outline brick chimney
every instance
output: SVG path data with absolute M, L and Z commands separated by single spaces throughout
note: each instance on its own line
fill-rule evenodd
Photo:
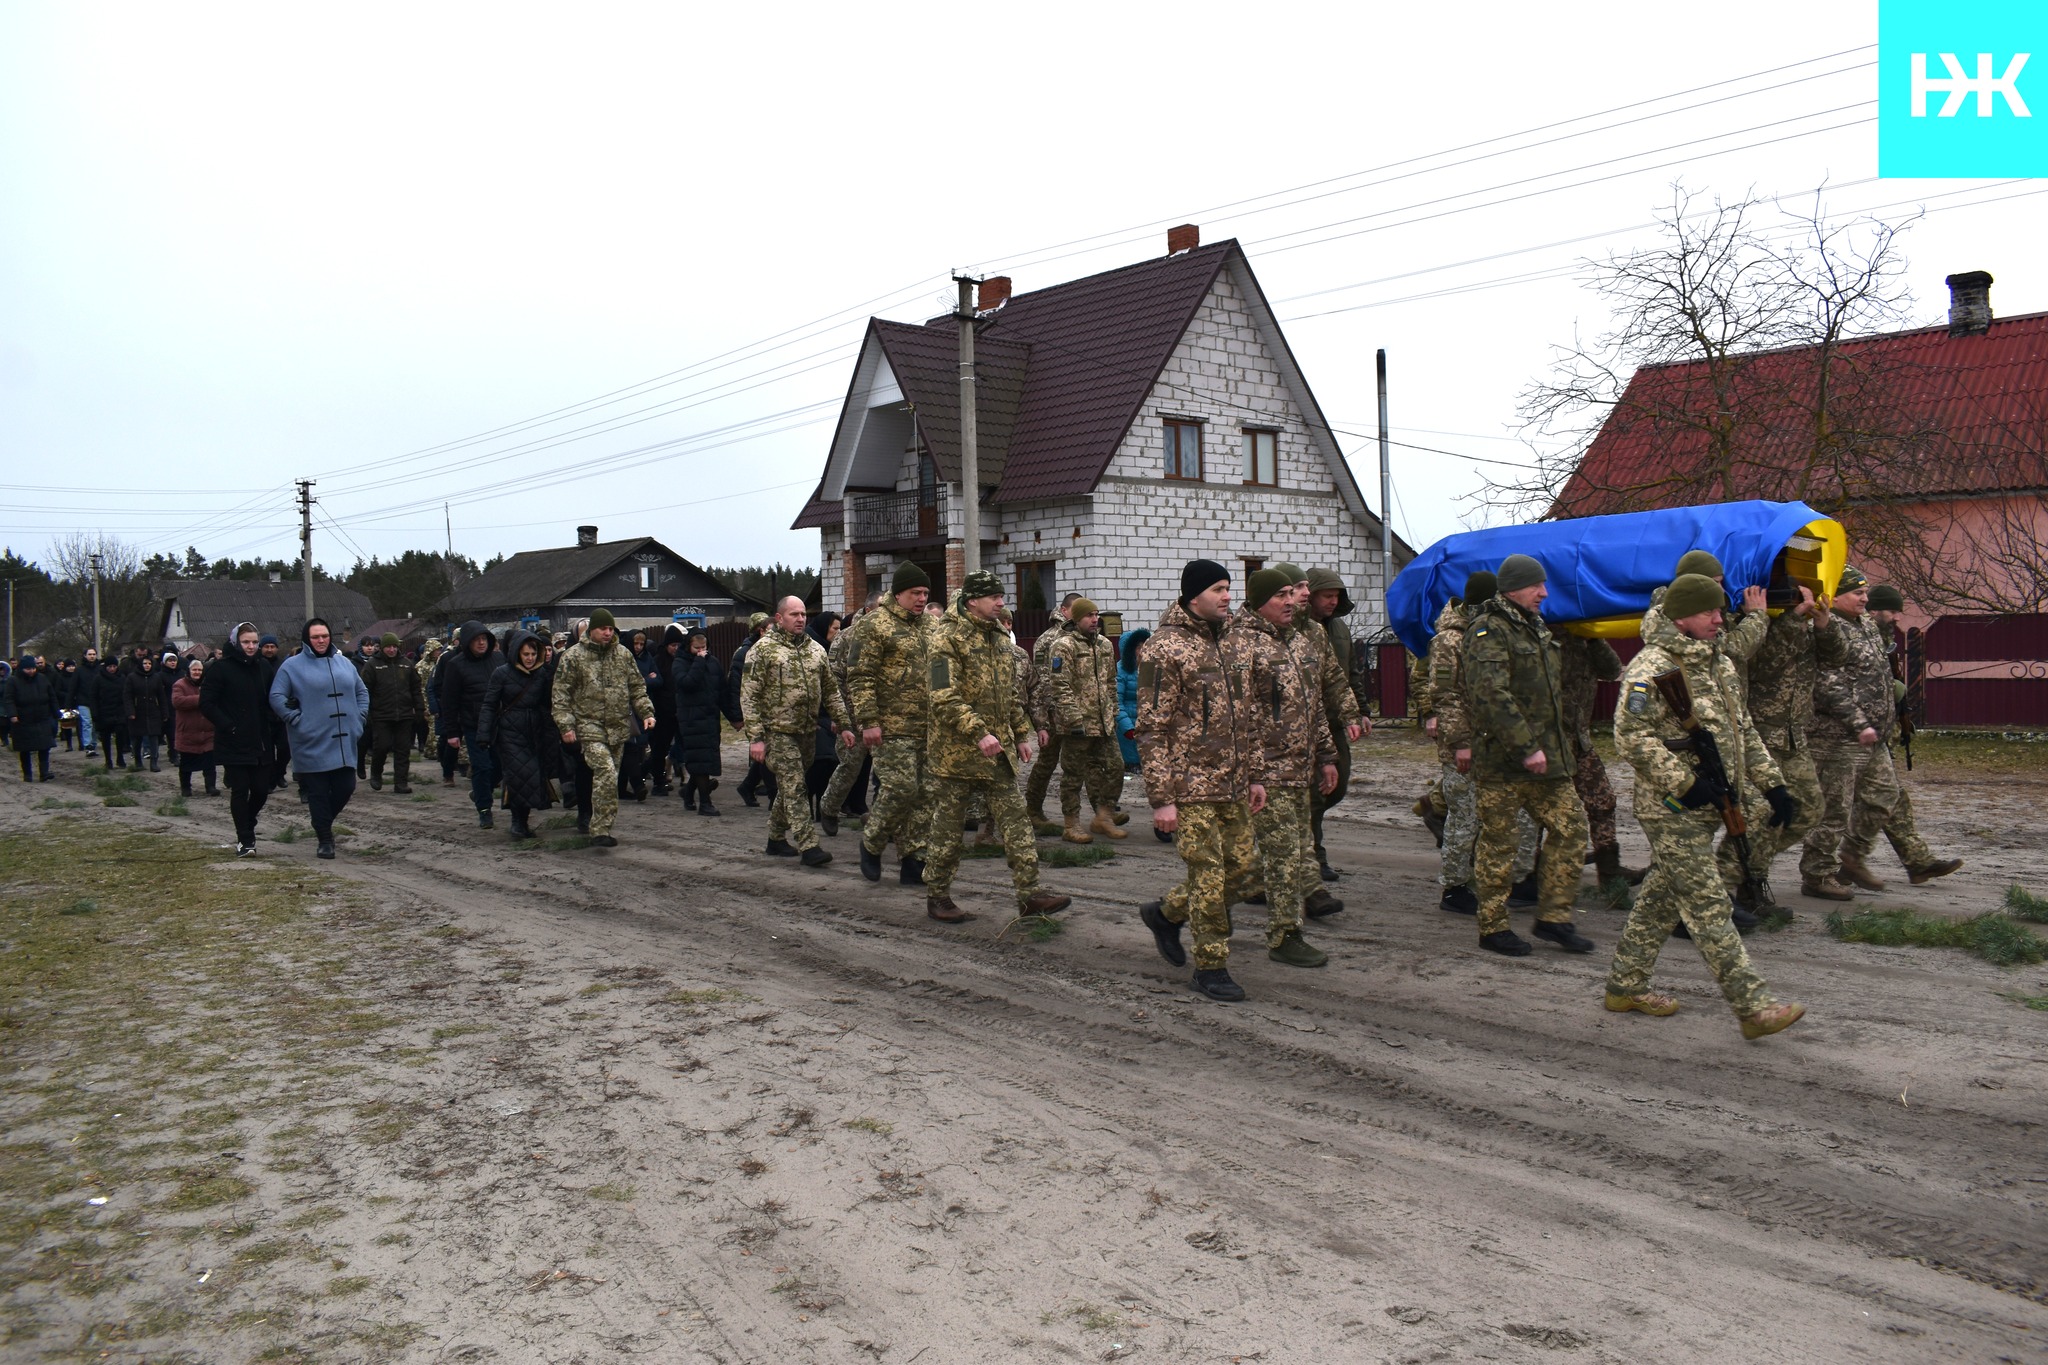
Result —
M 597 545 L 598 528 L 593 525 L 582 525 L 577 528 L 577 545 L 582 548 Z
M 1951 336 L 1980 335 L 1986 333 L 1993 319 L 1989 296 L 1993 278 L 1987 271 L 1971 271 L 1947 276 L 1945 282 L 1952 293 L 1948 329 Z
M 1012 283 L 1009 276 L 996 276 L 987 278 L 979 282 L 977 294 L 977 310 L 983 312 L 991 311 L 1003 305 L 1011 297 Z
M 1200 246 L 1200 231 L 1197 225 L 1187 224 L 1170 228 L 1167 235 L 1168 255 L 1174 255 L 1195 249 Z

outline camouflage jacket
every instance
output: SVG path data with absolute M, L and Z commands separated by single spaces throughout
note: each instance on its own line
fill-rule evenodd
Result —
M 1445 605 L 1436 619 L 1428 657 L 1428 703 L 1438 722 L 1436 741 L 1440 763 L 1453 764 L 1457 749 L 1471 747 L 1473 732 L 1472 717 L 1463 677 L 1463 657 L 1470 612 L 1461 600 L 1454 598 Z
M 1202 621 L 1176 602 L 1168 608 L 1142 651 L 1138 673 L 1137 742 L 1148 800 L 1155 809 L 1168 804 L 1241 802 L 1247 800 L 1262 760 L 1249 693 L 1250 660 L 1245 656 L 1243 636 L 1232 639 L 1221 624 Z
M 1012 781 L 1021 743 L 1035 743 L 1035 734 L 1023 705 L 1018 650 L 998 623 L 981 621 L 957 605 L 941 618 L 928 643 L 927 679 L 930 690 L 926 745 L 927 770 L 936 776 L 979 781 Z M 980 753 L 980 739 L 992 734 L 1003 746 L 994 759 Z
M 1039 690 L 1048 695 L 1047 717 L 1052 723 L 1041 727 L 1052 733 L 1092 738 L 1116 736 L 1117 687 L 1116 683 L 1117 653 L 1115 644 L 1099 632 L 1091 636 L 1077 628 L 1062 632 L 1050 651 L 1047 667 Z
M 1055 728 L 1052 715 L 1050 662 L 1053 646 L 1074 629 L 1069 623 L 1054 615 L 1045 629 L 1036 639 L 1027 657 L 1029 668 L 1022 674 L 1024 706 L 1036 729 L 1052 732 Z
M 1748 663 L 1746 700 L 1754 723 L 1767 744 L 1786 751 L 1804 748 L 1815 707 L 1815 690 L 1819 669 L 1836 667 L 1846 659 L 1845 638 L 1831 614 L 1826 626 L 1818 627 L 1809 619 L 1787 609 L 1771 619 L 1762 646 Z
M 575 732 L 578 742 L 595 741 L 606 745 L 621 744 L 641 733 L 641 726 L 634 721 L 650 719 L 655 712 L 637 663 L 629 648 L 617 643 L 601 646 L 586 640 L 557 657 L 551 696 L 552 711 L 558 731 Z
M 791 635 L 777 626 L 752 645 L 745 660 L 741 690 L 741 706 L 746 736 L 750 742 L 766 741 L 768 734 L 815 735 L 820 709 L 828 709 L 833 720 L 842 730 L 853 723 L 830 667 L 825 648 L 809 635 Z
M 1867 614 L 1857 617 L 1836 613 L 1834 631 L 1840 636 L 1843 658 L 1839 663 L 1818 669 L 1813 702 L 1812 738 L 1820 742 L 1853 743 L 1861 729 L 1872 728 L 1884 737 L 1896 708 L 1887 640 Z
M 1617 748 L 1636 771 L 1636 801 L 1663 801 L 1669 809 L 1697 778 L 1696 762 L 1690 754 L 1676 753 L 1669 746 L 1687 736 L 1651 679 L 1658 674 L 1678 668 L 1685 679 L 1695 715 L 1711 734 L 1738 793 L 1747 785 L 1759 791 L 1783 784 L 1783 778 L 1749 718 L 1740 680 L 1720 641 L 1689 640 L 1660 614 L 1646 635 L 1644 646 L 1625 670 L 1614 722 Z M 1709 806 L 1689 813 L 1705 829 L 1717 824 L 1720 816 Z
M 1326 714 L 1333 728 L 1341 729 L 1361 720 L 1362 715 L 1349 674 L 1349 660 L 1339 659 L 1329 629 L 1304 608 L 1298 611 L 1292 628 L 1313 639 L 1317 661 L 1317 676 Z M 1339 624 L 1344 640 L 1349 641 L 1348 629 Z
M 1225 638 L 1251 663 L 1247 687 L 1256 769 L 1253 779 L 1269 787 L 1294 788 L 1312 786 L 1317 767 L 1338 761 L 1333 736 L 1325 715 L 1317 670 L 1318 657 L 1311 637 L 1304 632 L 1274 626 L 1247 606 L 1232 616 Z
M 928 647 L 934 628 L 925 613 L 906 611 L 891 598 L 862 618 L 848 635 L 852 641 L 847 650 L 847 688 L 856 725 L 863 729 L 880 726 L 886 738 L 924 738 L 928 715 Z
M 1561 659 L 1561 685 L 1565 718 L 1574 746 L 1573 757 L 1581 756 L 1594 746 L 1591 728 L 1597 690 L 1600 682 L 1618 679 L 1622 672 L 1622 662 L 1614 649 L 1605 639 L 1579 636 L 1566 631 L 1560 639 Z
M 1463 670 L 1473 724 L 1473 774 L 1480 779 L 1571 781 L 1574 765 L 1562 696 L 1560 651 L 1544 620 L 1501 596 L 1483 603 L 1471 619 L 1464 647 Z M 1546 772 L 1539 778 L 1523 767 L 1523 759 L 1540 750 L 1547 758 Z
M 1753 613 L 1723 608 L 1721 632 L 1717 642 L 1723 653 L 1735 666 L 1739 676 L 1746 680 L 1748 667 L 1765 640 L 1771 618 L 1767 612 Z M 1645 613 L 1640 632 L 1646 640 L 1656 625 L 1651 618 L 1668 623 L 1661 606 L 1667 587 L 1660 587 L 1652 591 L 1652 606 Z
M 1417 655 L 1410 652 L 1408 658 L 1408 689 L 1410 712 L 1417 720 L 1426 720 L 1436 714 L 1430 691 L 1428 654 Z
M 849 680 L 850 663 L 853 650 L 853 633 L 859 623 L 857 619 L 843 625 L 839 633 L 827 650 L 828 664 L 844 705 L 851 715 Z

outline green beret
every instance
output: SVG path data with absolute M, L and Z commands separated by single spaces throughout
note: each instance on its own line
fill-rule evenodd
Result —
M 1003 591 L 1001 583 L 995 573 L 989 570 L 980 570 L 966 576 L 962 591 L 962 600 L 971 600 L 993 596 L 1000 596 Z
M 1469 575 L 1465 583 L 1462 599 L 1467 606 L 1477 605 L 1493 598 L 1497 591 L 1496 575 L 1491 571 L 1479 570 Z
M 931 585 L 929 577 L 916 563 L 907 560 L 898 565 L 891 580 L 891 594 L 895 595 L 921 587 L 928 589 Z
M 1711 578 L 1703 574 L 1689 573 L 1678 576 L 1666 591 L 1661 606 L 1667 618 L 1675 622 L 1708 610 L 1720 610 L 1727 606 L 1726 591 Z
M 589 625 L 591 629 L 602 628 L 611 628 L 616 629 L 616 622 L 612 613 L 607 609 L 601 607 L 594 610 L 589 617 Z
M 1869 588 L 1867 604 L 1871 610 L 1902 611 L 1906 608 L 1902 591 L 1894 585 L 1881 584 Z
M 1533 557 L 1523 554 L 1511 554 L 1504 559 L 1496 570 L 1497 591 L 1502 594 L 1518 591 L 1546 582 L 1547 574 L 1542 564 Z
M 400 637 L 396 634 L 391 632 L 387 632 L 382 635 L 381 646 L 397 648 L 401 645 Z
M 1249 578 L 1247 590 L 1247 602 L 1256 611 L 1278 593 L 1291 587 L 1298 579 L 1290 577 L 1287 567 L 1278 566 L 1255 571 Z
M 1869 586 L 1867 576 L 1860 570 L 1853 566 L 1845 566 L 1836 589 L 1836 596 L 1863 590 Z
M 1724 576 L 1723 566 L 1715 556 L 1705 550 L 1693 549 L 1681 556 L 1674 571 L 1674 578 L 1686 575 L 1697 575 L 1713 578 L 1720 578 Z
M 1270 567 L 1287 576 L 1287 582 L 1290 586 L 1304 581 L 1308 578 L 1307 572 L 1292 564 L 1283 562 Z

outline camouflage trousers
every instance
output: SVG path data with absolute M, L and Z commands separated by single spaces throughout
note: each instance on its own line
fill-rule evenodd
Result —
M 874 753 L 874 770 L 882 786 L 863 827 L 862 844 L 869 852 L 879 855 L 892 838 L 898 841 L 904 858 L 926 858 L 930 832 L 932 795 L 926 784 L 924 742 L 919 739 L 886 737 Z
M 1574 787 L 1566 781 L 1530 779 L 1480 781 L 1476 799 L 1479 829 L 1475 852 L 1473 891 L 1478 901 L 1478 931 L 1481 936 L 1511 928 L 1506 904 L 1514 858 L 1520 838 L 1516 817 L 1522 811 L 1545 829 L 1552 856 L 1539 859 L 1539 902 L 1536 917 L 1539 922 L 1570 922 L 1577 893 L 1587 835 L 1586 817 Z
M 1773 862 L 1780 853 L 1802 841 L 1821 819 L 1823 800 L 1811 751 L 1801 742 L 1797 748 L 1765 742 L 1767 749 L 1783 775 L 1789 793 L 1797 808 L 1794 820 L 1785 828 L 1770 827 L 1770 810 L 1752 785 L 1744 791 L 1744 809 L 1754 874 L 1767 881 Z M 1731 895 L 1740 887 L 1741 869 L 1731 840 L 1724 839 L 1716 856 L 1723 885 Z
M 1911 871 L 1937 861 L 1935 854 L 1918 834 L 1908 791 L 1898 779 L 1888 744 L 1879 744 L 1890 770 L 1895 799 L 1888 811 L 1876 803 L 1859 783 L 1848 836 L 1843 843 L 1843 851 L 1866 861 L 1879 833 L 1884 835 L 1902 864 Z
M 1306 787 L 1269 787 L 1266 807 L 1250 817 L 1260 875 L 1269 909 L 1268 947 L 1276 947 L 1287 933 L 1303 927 L 1303 907 L 1307 896 L 1321 885 L 1310 825 L 1310 789 Z
M 1060 768 L 1065 737 L 1052 732 L 1033 764 L 1027 779 L 1025 798 L 1028 811 L 1034 818 L 1040 818 L 1053 776 Z
M 820 806 L 822 814 L 837 818 L 862 773 L 869 751 L 862 746 L 846 747 L 842 744 L 838 751 L 838 760 Z
M 1805 839 L 1799 868 L 1803 879 L 1820 880 L 1839 875 L 1840 857 L 1846 846 L 1853 857 L 1857 848 L 1846 843 L 1860 818 L 1872 840 L 1896 806 L 1900 791 L 1887 746 L 1880 742 L 1867 748 L 1850 740 L 1816 744 L 1813 753 L 1822 807 L 1820 817 Z
M 1110 815 L 1119 803 L 1122 790 L 1123 769 L 1120 752 L 1114 737 L 1087 737 L 1068 735 L 1060 741 L 1060 803 L 1063 816 L 1069 819 L 1078 818 L 1084 788 L 1095 813 L 1105 816 Z
M 968 810 L 977 798 L 984 802 L 1003 845 L 1020 913 L 1028 899 L 1038 892 L 1038 859 L 1033 827 L 1008 765 L 1003 763 L 997 780 L 989 781 L 943 777 L 929 778 L 932 794 L 930 842 L 924 876 L 928 895 L 936 897 L 948 895 L 962 856 L 962 835 Z
M 1438 783 L 1446 809 L 1440 885 L 1446 889 L 1471 886 L 1478 826 L 1475 779 L 1468 773 L 1459 773 L 1454 764 L 1443 764 Z M 1524 812 L 1516 813 L 1516 844 L 1510 882 L 1519 882 L 1533 872 L 1539 845 L 1539 825 Z
M 1227 965 L 1231 928 L 1229 906 L 1243 899 L 1257 870 L 1250 815 L 1244 803 L 1179 803 L 1175 844 L 1186 865 L 1185 880 L 1165 894 L 1161 911 L 1170 922 L 1190 924 L 1193 941 L 1193 962 L 1196 970 L 1221 970 Z
M 806 775 L 815 756 L 816 732 L 811 731 L 801 734 L 769 732 L 766 742 L 766 765 L 778 784 L 769 815 L 768 836 L 770 840 L 785 839 L 800 851 L 818 846 L 820 838 L 810 813 Z
M 593 836 L 611 833 L 618 813 L 618 773 L 624 748 L 623 744 L 608 745 L 585 739 L 578 745 L 583 761 L 592 774 L 590 832 Z
M 1731 906 L 1716 864 L 1713 839 L 1720 822 L 1711 812 L 1676 813 L 1639 795 L 1634 810 L 1652 848 L 1652 866 L 1636 898 L 1615 953 L 1606 989 L 1612 995 L 1633 996 L 1647 991 L 1660 951 L 1681 920 L 1736 1015 L 1749 1015 L 1773 1003 L 1764 983 L 1752 966 L 1743 943 L 1731 920 Z
M 1579 755 L 1573 774 L 1573 784 L 1586 814 L 1591 846 L 1595 849 L 1617 844 L 1618 840 L 1616 818 L 1617 801 L 1609 781 L 1606 767 L 1596 748 L 1589 745 Z

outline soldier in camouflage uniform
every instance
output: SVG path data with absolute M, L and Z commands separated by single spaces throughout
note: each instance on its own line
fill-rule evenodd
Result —
M 804 866 L 819 867 L 831 862 L 831 855 L 819 847 L 819 834 L 810 817 L 805 773 L 814 760 L 819 712 L 827 709 L 845 747 L 859 741 L 823 646 L 805 632 L 807 612 L 801 599 L 791 596 L 778 603 L 773 628 L 752 645 L 745 660 L 740 703 L 752 760 L 764 762 L 778 784 L 769 820 L 767 851 L 770 856 L 800 857 Z
M 1738 793 L 1754 787 L 1769 806 L 1773 825 L 1791 823 L 1794 803 L 1755 728 L 1749 720 L 1736 667 L 1717 644 L 1726 592 L 1709 578 L 1692 573 L 1675 579 L 1664 599 L 1665 611 L 1648 623 L 1643 648 L 1625 671 L 1615 721 L 1617 746 L 1636 772 L 1634 811 L 1653 847 L 1652 867 L 1618 945 L 1606 985 L 1605 1008 L 1668 1016 L 1679 1002 L 1647 990 L 1660 950 L 1682 920 L 1749 1039 L 1787 1028 L 1804 1013 L 1801 1005 L 1774 1005 L 1731 920 L 1731 907 L 1714 862 L 1713 840 L 1721 823 L 1717 807 L 1729 790 L 1701 774 L 1692 760 L 1671 748 L 1689 737 L 1652 680 L 1674 669 L 1684 678 L 1694 715 L 1713 739 L 1729 782 Z
M 1893 682 L 1884 641 L 1867 613 L 1868 578 L 1852 566 L 1844 570 L 1833 604 L 1836 631 L 1842 636 L 1843 660 L 1817 672 L 1812 727 L 1814 758 L 1823 811 L 1804 841 L 1800 866 L 1803 894 L 1824 899 L 1848 899 L 1848 880 L 1868 885 L 1876 880 L 1857 861 L 1853 846 L 1844 858 L 1844 842 L 1859 802 L 1871 807 L 1872 834 L 1890 816 L 1900 791 L 1884 736 L 1895 714 Z
M 1874 585 L 1868 592 L 1868 615 L 1886 649 L 1888 670 L 1893 678 L 1894 705 L 1880 743 L 1892 765 L 1896 797 L 1888 812 L 1866 797 L 1859 787 L 1848 835 L 1843 844 L 1842 869 L 1859 885 L 1873 891 L 1882 889 L 1883 883 L 1870 873 L 1866 861 L 1879 833 L 1883 834 L 1906 869 L 1912 884 L 1919 885 L 1961 869 L 1962 860 L 1939 858 L 1918 834 L 1908 792 L 1891 749 L 1901 730 L 1898 700 L 1905 692 L 1896 641 L 1896 619 L 1906 604 L 1900 590 L 1890 585 Z
M 1328 569 L 1301 570 L 1286 564 L 1274 566 L 1296 576 L 1297 609 L 1293 626 L 1315 642 L 1324 707 L 1337 753 L 1338 783 L 1329 793 L 1311 793 L 1312 835 L 1322 881 L 1335 881 L 1338 875 L 1329 862 L 1323 836 L 1324 813 L 1347 796 L 1352 762 L 1351 745 L 1371 733 L 1371 724 L 1362 711 L 1360 680 L 1353 676 L 1355 653 L 1344 618 L 1354 608 L 1341 576 Z M 1312 903 L 1310 913 L 1331 913 Z
M 1155 827 L 1172 834 L 1187 871 L 1183 884 L 1161 901 L 1146 902 L 1139 911 L 1163 958 L 1176 967 L 1188 961 L 1179 937 L 1183 923 L 1194 928 L 1194 989 L 1214 1000 L 1235 1001 L 1246 998 L 1227 970 L 1231 924 L 1227 908 L 1244 896 L 1256 871 L 1251 819 L 1267 803 L 1247 682 L 1252 665 L 1245 652 L 1246 637 L 1226 634 L 1230 602 L 1229 572 L 1212 560 L 1194 560 L 1182 569 L 1180 598 L 1167 609 L 1145 648 L 1139 666 L 1137 740 Z
M 1824 806 L 1809 735 L 1818 670 L 1838 666 L 1845 658 L 1844 640 L 1827 606 L 1802 587 L 1800 603 L 1770 619 L 1761 611 L 1754 616 L 1769 620 L 1761 646 L 1748 662 L 1746 700 L 1751 719 L 1792 797 L 1797 811 L 1794 821 L 1780 827 L 1750 818 L 1749 841 L 1754 872 L 1765 880 L 1777 855 L 1803 840 L 1819 819 Z M 1724 840 L 1717 856 L 1723 882 L 1730 895 L 1739 895 L 1743 872 L 1732 841 Z M 1850 900 L 1853 893 L 1837 881 L 1815 886 L 1825 899 Z M 1770 906 L 1743 907 L 1761 913 Z
M 1570 743 L 1561 694 L 1558 649 L 1539 612 L 1547 593 L 1545 569 L 1535 558 L 1510 554 L 1496 570 L 1497 596 L 1480 608 L 1467 632 L 1463 658 L 1466 693 L 1473 717 L 1473 768 L 1479 825 L 1474 876 L 1481 947 L 1510 956 L 1527 956 L 1533 948 L 1511 930 L 1506 904 L 1516 835 L 1515 813 L 1523 810 L 1544 827 L 1554 856 L 1540 858 L 1536 935 L 1574 953 L 1590 952 L 1595 945 L 1576 931 L 1571 919 L 1587 837 L 1586 816 L 1571 782 Z
M 1091 600 L 1081 597 L 1069 605 L 1069 625 L 1049 651 L 1047 668 L 1037 690 L 1046 697 L 1041 728 L 1061 743 L 1060 797 L 1066 841 L 1079 844 L 1091 843 L 1096 835 L 1119 841 L 1127 836 L 1114 822 L 1115 807 L 1122 788 L 1122 766 L 1116 738 L 1116 645 L 1101 634 L 1099 610 Z M 1095 813 L 1088 831 L 1080 828 L 1080 809 L 1084 788 Z
M 1573 783 L 1586 813 L 1599 891 L 1612 909 L 1628 909 L 1631 903 L 1630 887 L 1642 878 L 1621 865 L 1615 816 L 1616 802 L 1604 762 L 1594 745 L 1591 727 L 1598 684 L 1620 678 L 1622 661 L 1607 640 L 1566 632 L 1560 638 L 1561 693 L 1573 760 Z
M 1495 596 L 1495 576 L 1483 569 L 1468 576 L 1462 597 L 1449 601 L 1436 620 L 1429 652 L 1429 697 L 1435 720 L 1434 736 L 1439 758 L 1439 784 L 1447 804 L 1440 876 L 1440 908 L 1449 913 L 1476 914 L 1479 905 L 1471 887 L 1478 830 L 1477 789 L 1472 773 L 1473 724 L 1463 667 L 1464 646 L 1471 615 Z M 1531 877 L 1538 853 L 1540 828 L 1524 811 L 1516 815 L 1516 844 L 1510 873 L 1512 885 Z
M 928 644 L 929 711 L 926 746 L 934 793 L 930 857 L 925 868 L 928 915 L 951 924 L 974 918 L 954 904 L 949 892 L 961 858 L 961 837 L 968 803 L 980 795 L 1003 842 L 1020 915 L 1050 915 L 1069 906 L 1069 898 L 1039 889 L 1035 837 L 1016 783 L 1015 762 L 1030 763 L 1035 736 L 1022 704 L 1014 644 L 1001 626 L 1001 585 L 993 573 L 982 569 L 967 576 L 957 608 L 941 619 Z
M 893 837 L 901 849 L 900 883 L 921 887 L 930 833 L 932 799 L 926 777 L 926 740 L 929 699 L 928 645 L 935 625 L 923 612 L 929 596 L 929 577 L 916 564 L 904 560 L 893 575 L 890 598 L 860 620 L 848 657 L 849 690 L 854 719 L 866 747 L 872 752 L 881 790 L 862 829 L 861 871 L 870 882 L 881 879 L 881 853 Z
M 557 661 L 550 698 L 552 714 L 565 744 L 576 745 L 592 779 L 590 835 L 593 845 L 609 847 L 617 843 L 611 832 L 618 811 L 618 769 L 628 737 L 652 729 L 655 713 L 636 659 L 618 640 L 614 617 L 602 607 L 591 614 L 586 638 Z
M 1308 896 L 1321 889 L 1313 845 L 1309 801 L 1312 789 L 1327 792 L 1337 784 L 1336 749 L 1323 712 L 1317 654 L 1308 637 L 1289 628 L 1300 605 L 1283 570 L 1278 568 L 1257 570 L 1249 579 L 1246 606 L 1233 616 L 1227 630 L 1232 650 L 1251 662 L 1246 691 L 1258 759 L 1255 764 L 1266 791 L 1266 805 L 1250 818 L 1269 915 L 1268 944 L 1270 958 L 1293 966 L 1314 967 L 1326 964 L 1326 954 L 1306 943 L 1301 933 Z
M 1411 652 L 1409 656 L 1408 687 L 1411 711 L 1427 736 L 1434 742 L 1437 732 L 1437 719 L 1434 703 L 1429 690 L 1429 667 L 1428 654 L 1416 655 Z M 1432 777 L 1423 795 L 1417 799 L 1412 808 L 1432 835 L 1439 849 L 1443 847 L 1447 804 L 1438 778 Z
M 1059 771 L 1064 738 L 1050 722 L 1046 695 L 1052 647 L 1071 629 L 1070 607 L 1082 594 L 1069 591 L 1052 615 L 1048 625 L 1035 641 L 1029 656 L 1031 667 L 1023 704 L 1036 729 L 1044 734 L 1039 755 L 1028 776 L 1025 800 L 1034 825 L 1045 821 L 1044 804 L 1054 774 Z
M 867 765 L 869 754 L 864 745 L 841 747 L 836 765 L 820 804 L 820 821 L 827 836 L 836 837 L 845 802 L 853 791 Z M 854 647 L 854 629 L 873 614 L 884 597 L 878 589 L 871 593 L 863 611 L 843 624 L 839 633 L 828 650 L 828 662 L 850 714 L 852 709 L 849 685 L 849 669 Z

